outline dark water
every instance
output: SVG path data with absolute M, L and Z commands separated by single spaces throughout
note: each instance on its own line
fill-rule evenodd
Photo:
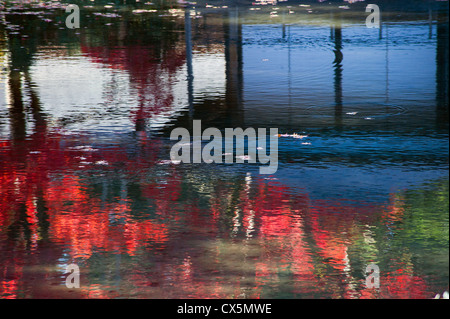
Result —
M 449 214 L 448 209 L 448 19 L 447 2 L 404 10 L 392 8 L 383 12 L 382 30 L 365 28 L 365 3 L 350 4 L 349 10 L 332 5 L 227 7 L 198 7 L 187 12 L 180 9 L 156 9 L 152 6 L 81 6 L 81 29 L 66 29 L 63 4 L 25 6 L 11 1 L 0 13 L 0 297 L 9 298 L 429 298 L 448 289 Z M 191 128 L 193 119 L 202 119 L 202 128 L 277 127 L 280 134 L 301 134 L 305 138 L 279 137 L 279 170 L 273 175 L 259 175 L 259 164 L 170 164 L 169 150 L 175 142 L 168 139 L 174 127 Z M 65 268 L 73 262 L 80 267 L 81 288 L 67 289 Z M 380 288 L 366 288 L 365 269 L 372 262 L 380 267 Z

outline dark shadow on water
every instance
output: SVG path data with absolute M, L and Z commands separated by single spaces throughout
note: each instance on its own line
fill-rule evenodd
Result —
M 431 11 L 436 15 L 436 38 L 429 37 L 428 7 L 406 15 L 411 6 L 384 16 L 384 21 L 391 22 L 381 38 L 351 19 L 354 12 L 336 7 L 330 20 L 330 6 L 299 7 L 297 14 L 312 24 L 293 23 L 288 12 L 278 19 L 267 6 L 258 13 L 239 7 L 142 12 L 131 10 L 149 8 L 139 3 L 110 10 L 104 7 L 84 9 L 86 28 L 68 31 L 54 9 L 49 15 L 8 13 L 0 27 L 2 53 L 7 52 L 0 74 L 6 89 L 0 88 L 0 298 L 129 298 L 429 298 L 448 289 L 448 126 L 448 112 L 448 12 Z M 286 135 L 279 138 L 279 170 L 272 176 L 258 174 L 259 164 L 171 164 L 169 153 L 174 143 L 167 138 L 174 127 L 191 128 L 193 119 L 202 119 L 202 127 L 279 127 L 279 133 L 301 133 L 302 137 Z M 64 284 L 65 265 L 76 262 L 82 270 L 83 282 L 81 290 L 68 290 Z M 363 270 L 370 262 L 380 265 L 382 285 L 379 290 L 366 289 Z M 431 53 L 436 59 L 423 67 L 423 83 L 413 83 L 404 78 L 418 76 L 412 65 Z M 364 64 L 355 53 L 358 49 L 371 57 L 372 64 Z M 85 81 L 93 85 L 84 92 L 67 90 L 72 86 L 82 88 Z M 74 67 L 84 78 L 70 77 Z M 372 65 L 370 81 L 362 75 Z M 360 83 L 373 85 L 363 92 Z M 354 4 L 359 11 L 365 4 Z

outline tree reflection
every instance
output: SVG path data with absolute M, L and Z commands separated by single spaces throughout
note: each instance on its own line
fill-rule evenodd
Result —
M 448 214 L 447 234 L 429 211 L 448 211 L 448 182 L 438 182 L 430 188 L 391 195 L 391 201 L 370 203 L 344 199 L 317 199 L 305 190 L 292 188 L 282 182 L 256 177 L 238 170 L 201 165 L 183 169 L 160 160 L 168 146 L 164 139 L 143 134 L 136 143 L 135 139 L 105 145 L 87 135 L 63 134 L 49 125 L 50 116 L 44 112 L 29 69 L 38 46 L 28 43 L 28 50 L 23 51 L 21 38 L 9 35 L 7 40 L 11 57 L 8 73 L 8 86 L 10 94 L 9 117 L 11 125 L 11 137 L 0 141 L 0 297 L 60 297 L 61 272 L 55 268 L 73 262 L 81 264 L 85 275 L 84 284 L 76 296 L 102 298 L 127 296 L 213 298 L 238 297 L 261 298 L 277 296 L 347 298 L 418 298 L 434 296 L 433 289 L 441 284 L 432 281 L 435 274 L 424 274 L 417 270 L 418 249 L 428 250 L 441 259 L 448 251 L 442 246 L 443 238 L 448 238 Z M 185 63 L 184 38 L 176 35 L 177 25 L 163 24 L 164 36 L 146 38 L 145 24 L 138 19 L 128 25 L 120 24 L 106 32 L 108 40 L 81 35 L 80 50 L 93 61 L 109 68 L 121 69 L 129 73 L 131 86 L 139 97 L 139 108 L 133 115 L 136 131 L 144 131 L 147 120 L 171 107 L 174 100 L 167 81 Z M 368 263 L 381 264 L 381 289 L 366 289 L 363 270 Z M 335 62 L 336 115 L 337 123 L 342 111 L 341 62 L 338 58 Z M 228 49 L 227 58 L 239 63 L 240 41 L 237 28 L 227 36 L 234 42 Z M 342 45 L 339 28 L 334 34 L 337 59 Z M 440 198 L 433 207 L 424 198 Z M 231 89 L 232 99 L 239 99 L 240 95 Z M 417 238 L 424 246 L 418 247 Z

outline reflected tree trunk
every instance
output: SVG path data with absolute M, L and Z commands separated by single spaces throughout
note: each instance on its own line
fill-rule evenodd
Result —
M 36 43 L 32 41 L 24 43 L 23 39 L 18 35 L 8 34 L 7 36 L 8 45 L 8 49 L 10 53 L 9 66 L 8 86 L 9 92 L 9 106 L 10 126 L 11 138 L 14 142 L 26 139 L 26 122 L 25 107 L 23 103 L 23 90 L 22 92 L 23 79 L 27 76 L 29 68 L 32 62 L 33 56 L 36 51 Z M 32 101 L 31 102 L 33 105 L 33 97 L 31 97 Z
M 431 4 L 429 4 L 429 10 L 428 8 L 429 12 L 428 11 L 429 15 L 429 39 L 433 38 L 432 37 L 432 32 L 433 18 L 433 14 Z
M 45 138 L 45 134 L 47 131 L 47 120 L 46 116 L 42 110 L 40 101 L 39 97 L 31 80 L 29 72 L 28 71 L 24 73 L 25 85 L 29 93 L 30 103 L 30 108 L 33 118 L 35 125 L 35 133 L 43 133 Z

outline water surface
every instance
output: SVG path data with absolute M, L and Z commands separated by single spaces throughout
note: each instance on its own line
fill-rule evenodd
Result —
M 148 5 L 127 6 L 82 6 L 81 29 L 67 30 L 61 5 L 24 7 L 11 3 L 0 16 L 0 298 L 429 298 L 448 289 L 448 12 L 436 3 L 429 8 L 386 9 L 381 30 L 365 28 L 364 4 L 350 4 L 349 10 L 323 4 L 310 6 L 197 7 L 189 9 L 156 9 Z M 203 128 L 277 127 L 280 134 L 303 134 L 305 138 L 279 137 L 279 171 L 271 176 L 259 175 L 259 164 L 171 164 L 169 153 L 174 142 L 169 139 L 173 127 L 191 128 L 193 119 L 201 119 Z M 66 289 L 66 265 L 76 263 L 81 269 L 81 288 Z M 380 266 L 380 289 L 366 288 L 365 269 L 371 263 Z

